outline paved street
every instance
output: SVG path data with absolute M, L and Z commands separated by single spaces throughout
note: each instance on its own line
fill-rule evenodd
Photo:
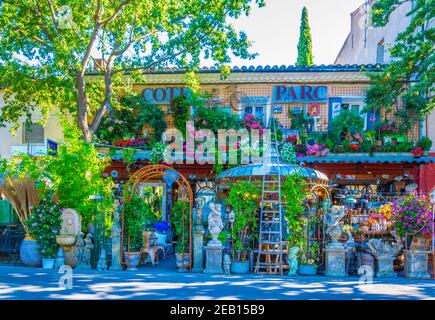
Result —
M 137 272 L 98 272 L 94 270 L 84 271 L 74 270 L 73 285 L 72 289 L 59 288 L 59 275 L 56 270 L 50 270 L 2 265 L 0 269 L 0 300 L 7 299 L 160 299 L 337 299 L 435 299 L 435 280 L 411 280 L 402 278 L 374 280 L 373 284 L 359 285 L 358 278 L 338 279 L 322 277 L 296 277 L 247 275 L 241 276 L 229 276 L 186 273 L 180 273 L 146 266 Z

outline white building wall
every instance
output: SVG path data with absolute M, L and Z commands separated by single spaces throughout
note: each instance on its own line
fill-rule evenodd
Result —
M 385 50 L 384 53 L 384 63 L 389 63 L 392 59 L 390 55 L 389 50 L 394 44 L 396 38 L 399 33 L 405 31 L 412 18 L 406 14 L 411 10 L 412 4 L 410 1 L 405 3 L 398 7 L 392 13 L 387 24 L 383 27 L 377 28 L 370 26 L 370 6 L 378 0 L 369 0 L 351 14 L 351 30 L 334 63 L 343 65 L 348 64 L 377 64 L 377 47 L 380 41 L 384 41 Z M 434 142 L 431 151 L 435 153 L 435 111 L 431 111 L 433 112 L 425 119 L 422 130 L 423 135 L 426 135 Z M 435 21 L 429 21 L 427 28 L 435 26 Z
M 10 132 L 11 125 L 7 125 L 6 127 L 0 127 L 0 159 L 7 158 L 11 158 L 11 151 L 14 146 L 26 146 L 28 145 L 23 143 L 23 132 L 22 125 L 16 132 L 14 136 Z M 48 120 L 44 128 L 44 137 L 60 143 L 64 141 L 63 133 L 62 128 L 59 123 L 59 119 L 53 111 L 49 116 Z M 36 123 L 43 117 L 39 111 L 35 111 L 32 115 L 32 122 Z M 4 104 L 3 94 L 0 90 L 0 111 Z M 26 120 L 24 118 L 20 119 L 20 123 L 22 123 Z

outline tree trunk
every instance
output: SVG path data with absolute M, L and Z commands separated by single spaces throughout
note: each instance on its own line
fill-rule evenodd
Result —
M 84 140 L 88 142 L 92 142 L 93 136 L 88 123 L 87 112 L 87 98 L 85 88 L 85 82 L 84 77 L 79 74 L 77 76 L 76 83 L 78 94 L 78 123 L 79 127 L 82 132 Z

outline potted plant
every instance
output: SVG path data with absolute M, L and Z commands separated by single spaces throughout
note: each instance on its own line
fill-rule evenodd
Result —
M 33 207 L 38 205 L 40 201 L 40 192 L 36 187 L 36 181 L 27 176 L 20 178 L 13 178 L 7 176 L 0 187 L 1 192 L 11 204 L 24 228 L 26 235 L 20 246 L 20 259 L 24 265 L 36 267 L 41 265 L 41 257 L 36 240 L 32 236 L 26 222 L 31 213 Z
M 423 150 L 423 154 L 426 156 L 428 156 L 428 153 L 432 146 L 432 142 L 429 138 L 425 137 L 422 137 L 418 144 L 418 148 L 419 147 Z
M 175 246 L 176 258 L 176 266 L 178 267 L 178 271 L 181 272 L 187 271 L 190 266 L 190 255 L 189 251 L 190 233 L 189 208 L 189 204 L 181 201 L 177 201 L 174 205 L 172 211 L 173 216 L 172 220 L 174 228 L 174 233 L 177 238 L 177 241 Z
M 319 246 L 318 242 L 314 241 L 311 243 L 307 243 L 309 252 L 309 255 L 303 253 L 301 257 L 301 263 L 298 270 L 298 274 L 303 275 L 316 275 L 317 273 L 318 268 L 319 252 Z
M 246 181 L 242 181 L 234 184 L 229 192 L 229 196 L 226 200 L 226 204 L 232 207 L 235 214 L 230 231 L 232 243 L 232 254 L 231 273 L 245 273 L 249 272 L 249 263 L 248 258 L 250 254 L 251 245 L 256 233 L 257 225 L 257 221 L 256 212 L 259 207 L 258 203 L 259 189 L 254 185 Z
M 145 207 L 139 196 L 133 193 L 131 200 L 125 202 L 124 217 L 124 228 L 126 233 L 127 241 L 127 252 L 124 253 L 125 262 L 127 266 L 127 270 L 133 271 L 137 270 L 141 255 L 141 251 L 143 247 L 143 237 L 142 233 L 145 226 L 144 215 Z
M 26 224 L 31 235 L 35 238 L 37 245 L 42 257 L 42 265 L 43 269 L 53 269 L 58 247 L 56 240 L 56 236 L 58 235 L 61 228 L 62 221 L 61 216 L 61 209 L 53 199 L 53 192 L 46 192 L 41 197 L 41 201 L 39 205 L 33 208 L 32 213 L 26 222 Z
M 159 221 L 153 225 L 153 231 L 155 232 L 155 236 L 157 237 L 156 243 L 161 245 L 165 245 L 167 240 L 167 236 L 169 232 L 170 228 L 170 226 L 169 222 L 165 221 Z

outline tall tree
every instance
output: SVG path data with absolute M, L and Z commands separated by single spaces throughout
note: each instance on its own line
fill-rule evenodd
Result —
M 236 31 L 227 19 L 249 14 L 252 2 L 263 7 L 264 0 L 73 0 L 46 0 L 42 1 L 28 0 L 5 0 L 0 3 L 0 86 L 4 88 L 4 98 L 6 103 L 1 112 L 0 125 L 10 122 L 17 128 L 20 117 L 25 116 L 29 119 L 33 109 L 40 109 L 45 117 L 53 109 L 67 110 L 76 116 L 77 123 L 87 141 L 91 141 L 105 113 L 117 104 L 119 94 L 131 88 L 131 84 L 148 69 L 172 66 L 186 68 L 186 80 L 194 83 L 194 75 L 202 57 L 213 60 L 224 75 L 229 73 L 230 54 L 243 58 L 254 58 L 248 50 L 250 44 L 245 33 Z M 120 76 L 129 73 L 128 81 Z M 96 77 L 87 77 L 91 70 Z
M 309 24 L 308 11 L 306 7 L 303 7 L 301 18 L 300 29 L 299 41 L 297 46 L 298 50 L 298 54 L 297 61 L 296 65 L 301 66 L 313 66 L 312 41 L 311 32 Z
M 410 22 L 405 31 L 398 35 L 393 46 L 389 51 L 393 61 L 380 72 L 370 74 L 373 83 L 368 90 L 366 100 L 368 110 L 374 110 L 383 109 L 394 113 L 395 116 L 409 122 L 410 114 L 417 121 L 434 109 L 434 88 L 435 72 L 434 65 L 435 61 L 434 46 L 435 37 L 433 24 L 435 12 L 435 0 L 380 0 L 372 5 L 372 18 L 374 27 L 381 27 L 387 24 L 392 12 L 405 3 L 409 3 L 411 8 L 407 15 L 411 17 Z M 398 100 L 402 100 L 402 108 L 397 108 Z

